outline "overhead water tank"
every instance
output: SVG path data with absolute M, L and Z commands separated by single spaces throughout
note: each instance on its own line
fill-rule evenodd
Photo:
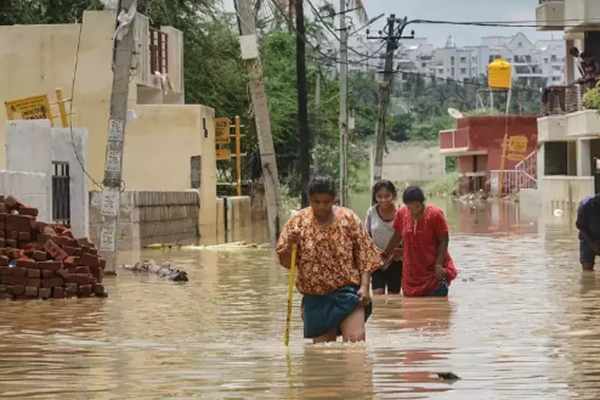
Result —
M 511 64 L 506 61 L 502 59 L 497 59 L 489 64 L 488 71 L 488 85 L 490 89 L 510 89 L 512 81 L 512 71 Z

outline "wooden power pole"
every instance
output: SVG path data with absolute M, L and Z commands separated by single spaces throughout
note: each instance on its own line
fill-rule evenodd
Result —
M 258 42 L 256 34 L 255 19 L 252 0 L 235 0 L 235 5 L 239 20 L 241 52 L 248 72 L 249 85 L 257 131 L 259 148 L 267 202 L 267 208 L 271 242 L 275 246 L 280 230 L 280 206 L 281 202 L 276 157 L 273 142 L 263 74 L 258 48 Z
M 135 47 L 133 24 L 135 23 L 137 0 L 122 0 L 120 13 L 117 20 L 117 28 L 114 39 L 114 61 L 112 89 L 110 103 L 110 112 L 106 152 L 102 199 L 101 209 L 102 219 L 100 242 L 100 250 L 106 259 L 106 274 L 115 274 L 115 264 L 117 257 L 117 236 L 121 189 L 124 142 L 131 68 Z
M 308 104 L 307 83 L 305 29 L 303 4 L 303 0 L 295 0 L 296 27 L 296 50 L 297 72 L 298 117 L 299 158 L 299 166 L 301 178 L 301 204 L 302 208 L 309 207 L 308 198 L 306 190 L 310 179 L 310 150 L 308 126 Z
M 347 159 L 348 129 L 348 109 L 347 105 L 348 83 L 348 38 L 346 24 L 346 0 L 340 0 L 340 47 L 340 116 L 339 120 L 340 136 L 340 204 L 345 207 L 349 206 L 348 181 L 347 174 L 348 170 Z

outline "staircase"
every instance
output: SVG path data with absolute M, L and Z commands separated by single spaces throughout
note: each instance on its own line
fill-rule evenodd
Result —
M 502 194 L 518 193 L 522 189 L 530 189 L 536 187 L 537 183 L 537 150 L 535 150 L 522 161 L 517 164 L 513 170 L 504 170 L 502 190 Z M 490 171 L 490 179 L 487 183 L 487 185 L 493 194 L 497 194 L 498 188 L 498 183 L 500 174 L 500 170 Z

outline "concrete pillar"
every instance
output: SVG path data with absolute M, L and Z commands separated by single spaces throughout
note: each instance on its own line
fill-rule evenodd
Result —
M 590 140 L 583 139 L 579 139 L 577 143 L 577 176 L 591 176 L 591 161 L 590 163 L 591 155 Z
M 568 141 L 567 144 L 567 156 L 568 170 L 567 174 L 570 176 L 577 176 L 577 141 Z
M 576 73 L 577 68 L 576 65 L 575 60 L 570 54 L 570 49 L 575 46 L 575 42 L 572 40 L 566 40 L 566 54 L 565 58 L 566 62 L 566 67 L 565 76 L 567 84 L 571 83 L 575 81 L 577 72 Z
M 538 183 L 545 175 L 545 148 L 546 144 L 544 141 L 537 152 L 537 177 Z

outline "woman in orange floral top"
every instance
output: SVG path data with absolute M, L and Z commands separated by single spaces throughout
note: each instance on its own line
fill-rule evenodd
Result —
M 371 273 L 379 269 L 382 263 L 377 249 L 369 237 L 359 217 L 351 210 L 334 205 L 335 195 L 335 185 L 331 176 L 317 176 L 311 180 L 308 189 L 310 207 L 300 211 L 287 222 L 280 237 L 276 250 L 282 266 L 289 268 L 291 261 L 291 249 L 294 244 L 298 244 L 296 287 L 303 296 L 302 309 L 304 324 L 304 337 L 312 339 L 315 343 L 336 341 L 338 336 L 342 335 L 345 341 L 364 341 L 366 336 L 365 331 L 365 323 L 372 311 L 372 307 L 369 292 Z

